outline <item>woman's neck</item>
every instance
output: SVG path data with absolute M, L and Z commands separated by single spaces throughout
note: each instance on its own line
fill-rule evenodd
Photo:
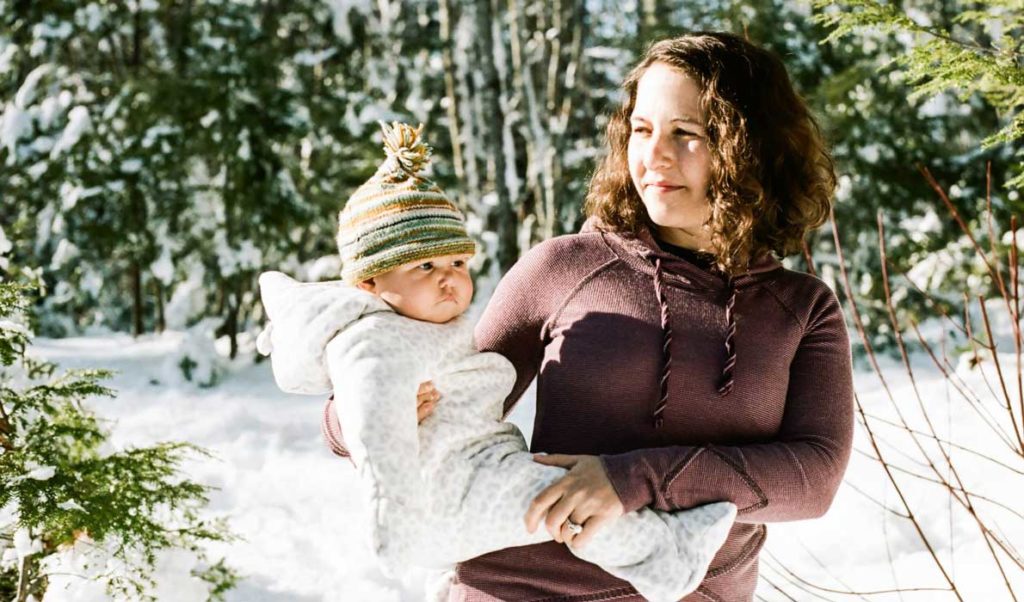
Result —
M 709 235 L 701 228 L 697 228 L 696 232 L 681 228 L 656 226 L 655 236 L 660 240 L 671 245 L 689 250 L 707 253 L 713 253 L 711 240 Z

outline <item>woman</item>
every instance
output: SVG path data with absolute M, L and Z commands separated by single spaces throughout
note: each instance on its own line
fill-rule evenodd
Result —
M 629 585 L 574 557 L 564 545 L 580 546 L 619 515 L 645 506 L 666 511 L 725 499 L 739 505 L 738 520 L 699 589 L 685 600 L 752 600 L 757 579 L 758 555 L 767 535 L 764 523 L 820 517 L 829 507 L 848 461 L 852 437 L 852 375 L 848 337 L 839 303 L 830 289 L 815 277 L 785 269 L 774 256 L 796 253 L 806 232 L 826 220 L 835 180 L 832 163 L 815 123 L 778 58 L 735 35 L 711 33 L 680 36 L 654 44 L 624 82 L 627 100 L 608 125 L 609 152 L 592 180 L 586 203 L 589 218 L 581 233 L 546 241 L 523 256 L 500 283 L 476 330 L 478 348 L 503 354 L 516 366 L 518 379 L 505 407 L 507 412 L 537 376 L 537 410 L 531 446 L 539 462 L 571 468 L 568 475 L 538 495 L 525 519 L 528 528 L 547 528 L 557 541 L 495 552 L 458 565 L 450 600 L 642 601 Z

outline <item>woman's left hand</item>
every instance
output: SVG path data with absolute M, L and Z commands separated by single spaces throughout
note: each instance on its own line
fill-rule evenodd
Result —
M 569 469 L 569 473 L 539 493 L 532 502 L 525 517 L 527 530 L 533 534 L 542 519 L 555 541 L 575 547 L 582 547 L 591 540 L 597 531 L 623 514 L 624 508 L 607 475 L 599 457 L 590 455 L 534 454 L 534 461 L 545 465 L 558 466 Z M 581 533 L 573 534 L 567 526 L 567 518 L 584 527 Z

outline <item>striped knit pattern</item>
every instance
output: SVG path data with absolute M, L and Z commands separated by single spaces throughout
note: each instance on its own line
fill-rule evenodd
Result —
M 736 297 L 736 289 L 730 277 L 729 284 L 730 295 L 725 308 L 727 325 L 727 332 L 725 343 L 727 358 L 722 371 L 720 384 L 718 390 L 719 395 L 723 397 L 729 395 L 734 385 L 734 377 L 733 373 L 737 360 L 734 338 L 736 331 L 735 307 Z
M 672 333 L 667 300 L 663 288 L 661 259 L 655 259 L 655 265 L 654 286 L 660 309 L 660 318 L 663 335 L 662 357 L 663 361 L 662 372 L 659 384 L 659 397 L 653 413 L 654 423 L 655 428 L 661 428 L 664 421 L 663 414 L 667 405 L 669 393 L 668 385 L 671 371 L 671 355 Z
M 418 173 L 429 164 L 430 149 L 420 138 L 421 129 L 397 122 L 390 125 L 381 123 L 384 136 L 386 159 L 374 175 L 349 198 L 339 216 L 338 244 L 343 266 L 342 277 L 348 284 L 356 284 L 392 270 L 406 263 L 448 255 L 473 254 L 476 248 L 474 241 L 468 236 L 463 215 L 436 184 Z

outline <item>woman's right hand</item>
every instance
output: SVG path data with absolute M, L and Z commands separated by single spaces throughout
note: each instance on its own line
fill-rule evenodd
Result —
M 440 393 L 435 389 L 432 381 L 427 381 L 420 384 L 417 394 L 417 417 L 418 423 L 422 423 L 426 418 L 432 414 L 440 397 Z

